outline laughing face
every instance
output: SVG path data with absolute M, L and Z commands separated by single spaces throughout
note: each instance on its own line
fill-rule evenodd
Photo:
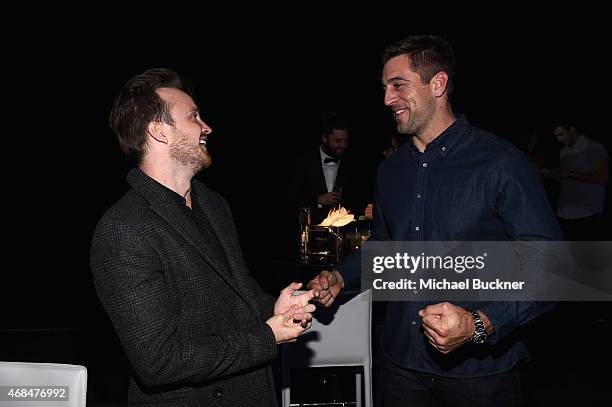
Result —
M 398 55 L 388 60 L 383 69 L 382 81 L 385 92 L 384 102 L 393 112 L 397 127 L 398 133 L 418 136 L 426 127 L 434 115 L 435 111 L 435 98 L 429 83 L 422 83 L 420 75 L 411 69 L 410 57 L 406 55 Z
M 185 166 L 190 168 L 196 173 L 202 169 L 210 167 L 212 160 L 207 148 L 206 143 L 208 136 L 212 133 L 212 129 L 205 123 L 201 119 L 199 111 L 192 98 L 185 93 L 177 89 L 171 88 L 162 88 L 157 91 L 161 98 L 165 100 L 171 107 L 171 115 L 174 121 L 174 126 L 166 125 L 168 128 L 169 150 L 170 158 L 181 166 Z

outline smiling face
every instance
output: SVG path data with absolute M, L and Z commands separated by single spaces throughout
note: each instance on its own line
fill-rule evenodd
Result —
M 196 173 L 202 169 L 210 167 L 212 160 L 205 143 L 209 134 L 213 131 L 207 124 L 202 121 L 198 108 L 191 97 L 185 93 L 177 89 L 171 88 L 161 88 L 157 90 L 160 97 L 167 102 L 170 107 L 171 116 L 174 121 L 173 125 L 164 123 L 164 132 L 168 137 L 170 158 L 179 165 L 189 167 Z
M 322 136 L 323 148 L 325 153 L 333 157 L 340 158 L 343 156 L 345 151 L 348 146 L 349 134 L 348 130 L 344 129 L 334 129 L 328 134 L 323 134 Z
M 388 60 L 385 64 L 383 70 L 382 81 L 385 91 L 384 102 L 393 112 L 397 127 L 399 133 L 419 136 L 426 128 L 434 116 L 436 109 L 436 98 L 429 83 L 422 84 L 420 75 L 412 69 L 409 55 L 398 55 Z

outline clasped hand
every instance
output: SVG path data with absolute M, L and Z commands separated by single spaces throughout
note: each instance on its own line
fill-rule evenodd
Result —
M 293 294 L 302 287 L 301 283 L 294 282 L 282 290 L 274 306 L 274 316 L 265 321 L 272 329 L 275 335 L 276 343 L 292 342 L 296 341 L 297 337 L 310 328 L 312 321 L 312 313 L 316 309 L 315 305 L 310 303 L 310 300 L 314 298 L 314 290 L 306 291 L 298 295 Z
M 433 347 L 443 354 L 447 354 L 469 341 L 474 333 L 474 325 L 472 317 L 468 311 L 458 306 L 447 302 L 430 305 L 419 311 L 419 315 L 422 319 L 422 325 L 428 341 Z

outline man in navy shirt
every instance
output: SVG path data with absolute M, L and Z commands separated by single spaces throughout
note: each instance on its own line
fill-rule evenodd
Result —
M 382 80 L 385 91 L 384 103 L 392 110 L 399 133 L 413 136 L 395 154 L 382 162 L 377 173 L 371 241 L 489 241 L 512 240 L 562 240 L 558 226 L 539 179 L 528 159 L 515 147 L 490 133 L 471 126 L 465 117 L 453 113 L 449 99 L 454 80 L 454 54 L 447 42 L 439 36 L 418 35 L 403 39 L 385 50 Z M 550 309 L 553 303 L 519 302 L 496 302 L 428 303 L 408 301 L 389 303 L 382 337 L 381 390 L 384 406 L 420 406 L 437 405 L 496 406 L 520 404 L 520 391 L 517 364 L 528 355 L 515 329 Z M 319 302 L 329 306 L 345 285 L 357 285 L 360 278 L 360 256 L 358 252 L 330 272 L 324 271 L 309 283 L 309 287 L 320 289 Z

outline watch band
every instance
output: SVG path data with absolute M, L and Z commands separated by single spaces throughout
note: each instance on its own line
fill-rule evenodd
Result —
M 479 344 L 483 343 L 487 340 L 488 336 L 483 322 L 477 310 L 472 310 L 471 313 L 475 326 L 475 331 L 472 337 L 472 342 Z

